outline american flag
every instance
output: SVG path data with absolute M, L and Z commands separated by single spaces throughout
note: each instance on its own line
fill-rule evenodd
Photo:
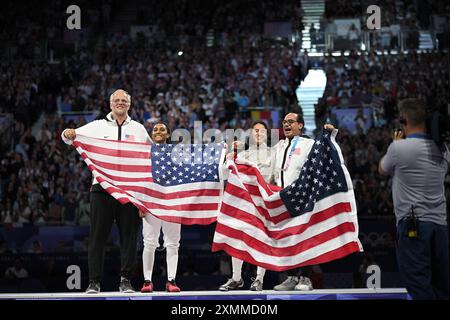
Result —
M 222 183 L 219 169 L 219 165 L 223 162 L 223 144 L 197 145 L 188 145 L 152 144 L 122 141 L 105 140 L 78 135 L 73 143 L 95 178 L 106 191 L 123 204 L 130 202 L 144 212 L 149 212 L 159 218 L 166 221 L 184 224 L 209 224 L 216 221 L 222 193 Z
M 223 184 L 221 180 L 221 164 L 223 163 L 224 145 L 220 144 L 179 144 L 175 145 L 157 144 L 152 145 L 152 172 L 154 184 L 159 192 L 165 195 L 161 205 L 151 207 L 151 212 L 164 220 L 186 224 L 209 224 L 215 222 L 217 217 L 222 194 Z
M 270 270 L 282 271 L 302 266 L 324 263 L 341 258 L 351 253 L 363 250 L 358 237 L 358 222 L 352 182 L 344 163 L 341 151 L 335 140 L 336 130 L 331 134 L 324 130 L 313 146 L 297 180 L 287 187 L 283 189 L 266 183 L 255 165 L 245 160 L 228 160 L 227 166 L 231 171 L 225 191 L 217 222 L 212 251 L 223 250 L 232 256 Z

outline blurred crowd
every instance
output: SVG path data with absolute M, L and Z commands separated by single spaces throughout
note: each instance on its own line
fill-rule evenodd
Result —
M 108 24 L 112 16 L 112 12 L 118 7 L 119 0 L 108 0 L 94 1 L 80 0 L 75 3 L 69 0 L 58 0 L 49 2 L 44 5 L 39 2 L 32 2 L 24 0 L 17 0 L 5 3 L 2 7 L 3 14 L 0 17 L 0 39 L 5 49 L 0 52 L 0 57 L 13 57 L 23 59 L 30 59 L 45 56 L 45 50 L 52 48 L 56 50 L 60 48 L 68 30 L 66 24 L 69 13 L 66 12 L 68 7 L 75 4 L 82 9 L 81 14 L 83 30 L 82 32 L 96 34 L 105 28 Z
M 330 54 L 323 58 L 322 64 L 327 77 L 327 83 L 323 98 L 319 100 L 316 111 L 316 119 L 320 125 L 330 114 L 331 107 L 342 106 L 361 106 L 366 103 L 371 105 L 376 115 L 376 122 L 390 124 L 397 113 L 396 106 L 399 100 L 413 96 L 423 99 L 430 107 L 441 108 L 446 107 L 450 99 L 448 88 L 450 84 L 448 76 L 450 68 L 450 63 L 446 52 L 430 51 L 419 54 L 415 52 L 410 52 L 406 54 L 400 53 L 396 55 L 378 54 L 373 50 L 368 53 L 364 52 L 359 52 L 352 50 L 348 56 L 335 57 Z
M 346 163 L 353 180 L 358 208 L 358 214 L 362 216 L 383 215 L 392 215 L 393 207 L 390 191 L 389 181 L 378 174 L 378 163 L 392 139 L 393 128 L 399 127 L 397 104 L 400 100 L 409 97 L 417 97 L 424 100 L 431 110 L 447 110 L 450 100 L 450 80 L 448 76 L 450 72 L 450 63 L 447 53 L 434 51 L 419 54 L 415 52 L 395 55 L 377 54 L 373 51 L 368 54 L 354 51 L 348 56 L 334 57 L 330 55 L 325 57 L 322 62 L 327 76 L 327 83 L 324 95 L 316 105 L 316 120 L 318 128 L 328 121 L 340 126 L 332 112 L 334 108 L 351 106 L 360 109 L 364 106 L 369 106 L 372 114 L 372 127 L 367 130 L 365 122 L 369 120 L 360 113 L 355 117 L 357 132 L 353 134 L 341 127 L 337 140 L 341 146 Z
M 93 57 L 83 50 L 65 66 L 65 74 L 72 75 L 71 84 L 61 89 L 61 100 L 67 109 L 75 111 L 95 110 L 100 106 L 103 113 L 110 108 L 104 98 L 114 88 L 120 86 L 128 88 L 133 100 L 132 117 L 142 122 L 153 122 L 160 118 L 167 122 L 172 127 L 193 128 L 193 122 L 197 120 L 205 122 L 205 128 L 220 128 L 228 125 L 241 126 L 249 116 L 249 108 L 259 106 L 288 108 L 295 103 L 294 91 L 299 77 L 297 55 L 293 48 L 282 44 L 270 44 L 261 40 L 254 48 L 248 44 L 209 48 L 204 46 L 194 47 L 182 52 L 175 50 L 147 50 L 143 45 L 144 41 L 130 39 L 126 36 L 121 36 L 105 43 Z
M 131 117 L 145 125 L 149 131 L 155 121 L 164 120 L 173 128 L 193 129 L 195 121 L 202 121 L 205 129 L 248 128 L 252 121 L 250 110 L 258 106 L 267 111 L 279 107 L 281 113 L 302 111 L 297 101 L 295 90 L 308 71 L 308 56 L 296 44 L 264 38 L 264 22 L 286 20 L 301 24 L 302 10 L 290 1 L 253 1 L 245 6 L 238 1 L 225 2 L 213 1 L 217 6 L 207 5 L 201 1 L 164 2 L 144 5 L 136 17 L 136 21 L 151 21 L 157 26 L 154 37 L 142 34 L 133 37 L 128 33 L 119 31 L 99 38 L 96 47 L 80 46 L 79 50 L 63 56 L 59 64 L 51 64 L 25 56 L 19 59 L 0 61 L 1 78 L 0 112 L 13 114 L 14 122 L 11 128 L 11 145 L 1 145 L 0 182 L 0 224 L 29 223 L 36 225 L 81 225 L 89 223 L 89 190 L 91 175 L 76 151 L 61 142 L 60 135 L 63 128 L 80 126 L 84 122 L 71 120 L 57 111 L 76 112 L 100 111 L 100 118 L 109 112 L 109 96 L 114 89 L 126 88 L 132 96 Z M 348 167 L 354 181 L 360 215 L 392 215 L 392 202 L 386 181 L 378 176 L 376 164 L 391 140 L 391 129 L 396 123 L 396 104 L 400 98 L 415 96 L 425 99 L 428 105 L 439 106 L 449 102 L 449 63 L 442 52 L 415 53 L 391 55 L 354 51 L 348 56 L 336 57 L 328 54 L 320 61 L 327 75 L 327 87 L 316 108 L 317 127 L 333 119 L 332 109 L 336 107 L 370 105 L 374 115 L 373 127 L 367 130 L 362 125 L 355 136 L 343 127 L 338 136 Z M 25 30 L 14 33 L 9 17 L 1 17 L 0 24 L 5 27 L 0 39 L 20 43 L 23 31 L 26 44 L 35 43 L 34 37 L 46 38 L 56 24 L 49 24 L 36 19 L 33 24 L 20 14 L 17 21 L 26 26 L 40 26 L 35 33 Z M 92 7 L 100 22 L 111 17 L 107 13 L 117 2 L 104 1 Z M 189 40 L 198 37 L 204 39 L 210 28 L 215 28 L 220 39 L 212 46 Z M 58 1 L 53 10 L 64 8 L 66 2 Z M 269 121 L 270 128 L 280 125 Z M 26 9 L 26 3 L 18 2 Z M 166 37 L 175 41 L 164 41 Z
M 255 9 L 263 15 L 249 19 L 250 11 L 236 1 L 219 5 L 201 19 L 196 14 L 197 7 L 190 2 L 171 3 L 166 4 L 178 9 L 173 11 L 165 10 L 165 4 L 161 4 L 161 15 L 152 9 L 139 12 L 152 14 L 149 18 L 159 17 L 156 24 L 169 36 L 186 33 L 192 35 L 183 26 L 196 26 L 203 31 L 210 27 L 211 16 L 218 16 L 214 21 L 217 29 L 227 33 L 227 41 L 221 41 L 218 46 L 207 47 L 202 43 L 192 43 L 179 55 L 180 41 L 164 43 L 165 39 L 140 34 L 135 38 L 122 31 L 113 32 L 110 37 L 99 37 L 97 45 L 93 48 L 81 45 L 78 51 L 63 56 L 58 64 L 50 64 L 27 55 L 17 59 L 5 59 L 0 62 L 2 73 L 0 80 L 3 93 L 0 98 L 0 113 L 13 114 L 14 122 L 10 129 L 12 144 L 1 145 L 0 224 L 29 223 L 36 225 L 88 224 L 88 193 L 91 177 L 77 153 L 60 142 L 60 133 L 64 127 L 79 127 L 84 122 L 67 119 L 62 112 L 81 112 L 100 111 L 100 118 L 109 112 L 109 95 L 115 88 L 126 88 L 132 96 L 131 117 L 150 129 L 155 121 L 164 120 L 173 128 L 193 129 L 194 121 L 203 121 L 204 129 L 213 128 L 219 129 L 247 127 L 251 124 L 250 107 L 262 107 L 269 110 L 275 106 L 284 110 L 299 110 L 294 91 L 307 70 L 301 67 L 300 51 L 286 43 L 269 41 L 262 37 L 264 20 L 285 19 L 294 15 L 288 1 L 281 3 L 283 10 L 269 10 L 275 1 L 255 2 Z M 45 38 L 45 30 L 59 24 L 47 25 L 36 20 L 40 28 L 36 36 Z M 55 12 L 63 8 L 66 3 L 58 2 L 47 10 Z M 34 24 L 19 15 L 18 20 L 33 29 Z M 5 31 L 7 41 L 18 42 L 16 38 Z M 27 4 L 19 2 L 15 10 L 25 9 Z M 186 19 L 177 19 L 186 10 L 194 15 L 185 15 Z M 101 5 L 91 9 L 101 14 Z M 221 22 L 219 17 L 236 18 Z M 173 31 L 168 25 L 182 28 Z M 180 21 L 181 27 L 173 22 Z M 197 35 L 205 35 L 200 30 Z M 2 23 L 7 26 L 9 21 Z
M 416 25 L 421 28 L 429 28 L 431 23 L 430 16 L 434 14 L 446 14 L 450 13 L 450 7 L 448 2 L 436 0 L 371 0 L 356 1 L 348 0 L 326 0 L 326 18 L 352 18 L 366 15 L 366 9 L 372 5 L 378 5 L 381 9 L 381 19 L 382 25 L 400 24 L 406 26 L 411 24 Z
M 450 47 L 450 2 L 435 0 L 430 1 L 424 0 L 408 0 L 402 1 L 390 0 L 376 1 L 370 0 L 360 1 L 342 0 L 334 1 L 328 0 L 326 4 L 326 10 L 321 20 L 319 30 L 310 25 L 309 29 L 312 44 L 326 42 L 327 46 L 337 50 L 355 48 L 359 49 L 363 41 L 368 41 L 371 47 L 379 50 L 406 49 L 420 49 L 421 30 L 427 31 L 431 39 L 433 48 L 445 49 Z M 367 8 L 373 5 L 379 5 L 380 11 L 381 27 L 376 30 L 369 30 L 366 26 L 369 17 L 374 11 L 366 12 Z M 346 30 L 338 32 L 338 27 L 334 19 L 357 19 Z
M 162 2 L 142 2 L 136 18 L 137 24 L 144 25 L 151 24 L 155 29 L 155 35 L 159 38 L 165 39 L 175 37 L 181 40 L 181 44 L 189 37 L 205 36 L 210 29 L 214 29 L 218 36 L 224 39 L 230 37 L 247 37 L 264 33 L 264 22 L 283 21 L 292 22 L 295 27 L 301 24 L 301 8 L 299 2 L 290 0 L 268 0 L 260 1 L 254 0 L 244 1 L 229 1 L 225 2 L 218 0 L 205 1 L 201 0 L 169 0 Z

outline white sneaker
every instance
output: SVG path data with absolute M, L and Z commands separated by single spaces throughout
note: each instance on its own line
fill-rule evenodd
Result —
M 251 291 L 262 291 L 263 289 L 263 284 L 259 279 L 255 279 L 251 285 L 250 288 Z
M 292 291 L 298 283 L 299 282 L 299 278 L 296 276 L 288 276 L 286 280 L 280 284 L 275 286 L 274 289 L 276 291 Z
M 313 288 L 311 280 L 307 277 L 305 277 L 301 276 L 298 283 L 295 287 L 294 290 L 303 291 L 309 291 L 313 290 Z
M 231 278 L 229 279 L 228 279 L 226 283 L 220 286 L 219 289 L 220 291 L 224 291 L 235 290 L 243 288 L 244 284 L 243 279 L 238 280 L 240 281 L 235 281 Z

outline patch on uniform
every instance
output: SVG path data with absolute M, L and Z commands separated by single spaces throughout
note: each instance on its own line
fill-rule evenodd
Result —
M 135 141 L 135 136 L 133 135 L 125 134 L 125 140 L 128 141 Z

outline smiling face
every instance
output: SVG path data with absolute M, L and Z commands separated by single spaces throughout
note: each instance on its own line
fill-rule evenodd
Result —
M 112 96 L 110 100 L 110 108 L 114 117 L 114 119 L 121 120 L 119 119 L 124 119 L 127 117 L 129 108 L 130 108 L 131 102 L 129 96 L 124 90 L 117 90 Z
M 267 142 L 267 131 L 265 127 L 260 123 L 258 123 L 254 125 L 252 129 L 252 133 L 253 139 L 257 146 Z
M 168 130 L 164 124 L 160 123 L 158 123 L 153 127 L 152 134 L 152 140 L 156 143 L 167 143 L 168 137 L 169 139 L 169 134 Z
M 285 117 L 283 121 L 283 127 L 284 135 L 289 139 L 299 135 L 303 126 L 303 124 L 298 122 L 298 115 L 294 113 L 290 113 L 285 116 Z

